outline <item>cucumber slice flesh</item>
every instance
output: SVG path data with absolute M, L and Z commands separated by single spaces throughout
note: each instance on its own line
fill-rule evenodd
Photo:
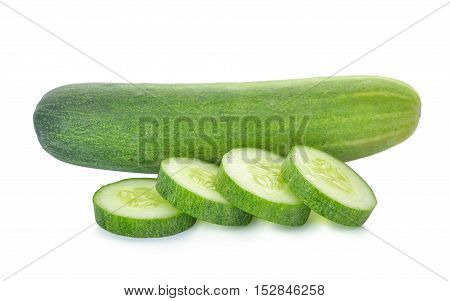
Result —
M 227 174 L 240 186 L 245 187 L 246 190 L 258 196 L 273 202 L 288 204 L 301 204 L 303 201 L 292 193 L 285 182 L 280 175 L 281 168 L 284 158 L 273 153 L 257 149 L 246 148 L 248 149 L 235 149 L 224 156 L 223 167 Z
M 325 152 L 310 147 L 302 146 L 297 146 L 292 149 L 282 168 L 282 175 L 289 184 L 290 188 L 299 196 L 303 197 L 307 205 L 316 212 L 334 221 L 345 225 L 356 226 L 363 224 L 377 204 L 376 199 L 369 185 L 354 171 L 349 166 Z
M 348 166 L 344 163 L 333 157 L 321 151 L 311 148 L 303 147 L 303 149 L 298 148 L 293 157 L 296 165 L 306 180 L 327 196 L 332 197 L 337 201 L 348 207 L 365 210 L 372 208 L 376 205 L 376 201 L 373 192 L 361 177 Z
M 251 221 L 252 216 L 236 207 L 224 198 L 216 189 L 216 177 L 219 170 L 219 166 L 199 160 L 187 158 L 169 158 L 162 162 L 156 188 L 160 194 L 174 206 L 186 213 L 204 221 L 217 224 L 231 226 L 247 225 Z
M 302 199 L 291 192 L 287 184 L 280 175 L 282 165 L 284 158 L 270 152 L 259 149 L 249 148 L 243 148 L 241 149 L 235 149 L 227 153 L 223 158 L 217 182 L 217 186 L 220 193 L 233 204 L 243 210 L 255 216 L 275 223 L 292 226 L 296 226 L 304 224 L 309 216 L 310 210 L 304 203 Z
M 204 162 L 200 160 L 185 158 L 171 158 L 162 162 L 161 168 L 176 182 L 180 185 L 188 189 L 192 192 L 212 201 L 225 204 L 230 204 L 221 194 L 216 191 L 215 186 L 215 179 L 219 168 L 216 165 Z
M 179 211 L 168 202 L 160 196 L 158 192 L 154 189 L 155 183 L 153 180 L 147 179 L 130 179 L 117 182 L 113 185 L 107 186 L 96 195 L 96 204 L 106 210 L 120 216 L 142 219 L 167 218 L 179 214 Z
M 161 237 L 176 234 L 190 228 L 195 222 L 195 218 L 185 214 L 173 206 L 166 200 L 159 195 L 155 188 L 156 183 L 156 179 L 127 179 L 106 185 L 99 189 L 95 194 L 93 199 L 96 221 L 101 227 L 110 232 L 121 235 L 133 237 Z

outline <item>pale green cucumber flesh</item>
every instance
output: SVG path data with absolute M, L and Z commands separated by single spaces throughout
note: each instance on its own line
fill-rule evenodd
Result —
M 169 158 L 162 162 L 156 186 L 157 191 L 176 208 L 192 216 L 201 220 L 216 224 L 228 226 L 235 226 L 246 225 L 251 222 L 252 216 L 236 207 L 229 202 L 220 194 L 216 191 L 215 183 L 217 174 L 219 169 L 218 166 L 195 159 L 183 158 Z
M 260 149 L 244 148 L 245 149 L 235 149 L 227 153 L 223 158 L 219 173 L 217 177 L 217 190 L 228 200 L 237 207 L 259 218 L 275 223 L 290 226 L 296 226 L 303 225 L 309 217 L 310 209 L 304 204 L 303 200 L 292 193 L 280 175 L 281 165 L 283 161 L 283 157 L 277 155 Z
M 303 198 L 306 205 L 319 214 L 339 224 L 350 226 L 360 226 L 366 221 L 377 204 L 376 199 L 370 187 L 360 176 L 344 163 L 322 151 L 303 146 L 298 146 L 293 148 L 283 164 L 281 173 L 283 177 L 289 185 L 290 189 L 297 195 Z
M 93 199 L 95 218 L 98 225 L 108 231 L 120 235 L 132 237 L 161 237 L 173 235 L 185 231 L 195 224 L 196 219 L 182 212 L 174 207 L 159 195 L 155 188 L 156 180 L 152 179 L 137 178 L 135 179 L 127 179 L 106 185 L 99 189 L 94 195 Z
M 389 148 L 403 141 L 413 133 L 418 123 L 420 114 L 420 100 L 413 88 L 399 81 L 387 78 L 367 76 L 353 76 L 245 83 L 185 84 L 174 85 L 166 84 L 119 84 L 97 83 L 69 85 L 57 88 L 45 94 L 37 106 L 34 116 L 34 124 L 37 136 L 43 148 L 53 156 L 65 162 L 88 167 L 136 172 L 157 173 L 161 160 L 170 157 L 190 157 L 218 163 L 224 154 L 233 148 L 246 147 L 262 148 L 285 156 L 294 145 L 303 144 L 321 149 L 344 161 L 365 157 Z

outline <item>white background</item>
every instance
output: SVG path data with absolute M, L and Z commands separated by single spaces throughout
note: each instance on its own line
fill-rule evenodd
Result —
M 124 1 L 107 0 L 39 1 L 6 0 L 0 3 L 0 113 L 1 144 L 0 277 L 5 278 L 94 223 L 91 196 L 101 185 L 135 175 L 73 166 L 54 159 L 41 148 L 35 136 L 32 120 L 33 111 L 41 96 L 50 89 L 68 83 L 98 81 L 121 82 L 187 82 L 249 81 L 325 76 L 332 74 L 445 3 L 441 1 L 337 1 L 333 0 L 299 1 L 202 1 L 198 0 Z M 257 284 L 325 284 L 326 296 L 310 298 L 324 300 L 348 300 L 413 299 L 449 300 L 449 282 L 422 266 L 419 262 L 446 278 L 450 278 L 450 165 L 449 154 L 450 4 L 341 71 L 340 75 L 360 74 L 381 75 L 401 79 L 416 88 L 422 99 L 422 117 L 416 133 L 406 142 L 382 153 L 349 163 L 373 186 L 379 204 L 365 225 L 373 234 L 361 229 L 349 229 L 313 218 L 303 227 L 287 228 L 256 220 L 246 228 L 228 228 L 199 222 L 190 230 L 177 236 L 163 239 L 131 239 L 112 235 L 94 225 L 26 268 L 0 284 L 0 293 L 3 300 L 31 298 L 55 300 L 77 300 L 81 298 L 127 299 L 123 293 L 123 286 L 187 285 L 200 286 L 240 287 L 243 292 L 242 300 L 271 298 L 254 296 L 253 286 Z M 6 3 L 21 13 L 119 74 L 122 78 L 89 59 L 2 4 Z M 285 296 L 285 300 L 303 298 Z

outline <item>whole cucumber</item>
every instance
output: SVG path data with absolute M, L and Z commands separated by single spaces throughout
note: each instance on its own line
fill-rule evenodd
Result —
M 418 126 L 421 105 L 419 96 L 409 85 L 394 79 L 370 76 L 341 77 L 238 83 L 184 84 L 145 84 L 91 83 L 67 85 L 54 89 L 43 96 L 34 113 L 34 124 L 37 136 L 43 148 L 53 156 L 62 161 L 86 167 L 133 172 L 154 173 L 158 171 L 160 162 L 167 157 L 191 157 L 218 163 L 224 154 L 233 148 L 252 147 L 265 149 L 285 156 L 294 145 L 306 145 L 325 151 L 342 160 L 347 161 L 371 155 L 389 148 L 408 138 Z

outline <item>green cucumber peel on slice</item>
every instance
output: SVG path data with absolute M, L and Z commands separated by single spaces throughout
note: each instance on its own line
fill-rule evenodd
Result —
M 199 160 L 187 158 L 169 158 L 162 162 L 156 186 L 157 191 L 176 208 L 194 217 L 204 221 L 216 224 L 228 226 L 240 226 L 249 224 L 252 218 L 251 215 L 234 206 L 221 195 L 216 189 L 216 177 L 219 170 L 219 166 Z
M 304 224 L 308 218 L 311 210 L 306 206 L 302 199 L 292 193 L 283 179 L 280 174 L 282 163 L 284 158 L 278 155 L 264 150 L 252 148 L 241 148 L 232 150 L 224 155 L 217 178 L 217 190 L 228 200 L 237 207 L 259 218 L 278 224 L 290 226 L 299 226 Z
M 95 193 L 93 199 L 95 218 L 98 225 L 109 232 L 124 236 L 144 238 L 149 237 L 159 237 L 170 236 L 184 231 L 195 225 L 196 219 L 186 214 L 174 207 L 166 200 L 159 195 L 155 188 L 156 183 L 156 179 L 138 178 L 133 178 L 120 181 L 103 186 Z
M 348 226 L 361 226 L 367 220 L 377 203 L 374 193 L 369 186 L 356 172 L 343 162 L 324 152 L 310 147 L 302 146 L 296 146 L 289 153 L 283 165 L 281 174 L 288 184 L 291 190 L 298 196 L 303 198 L 307 206 L 317 213 L 334 222 Z

